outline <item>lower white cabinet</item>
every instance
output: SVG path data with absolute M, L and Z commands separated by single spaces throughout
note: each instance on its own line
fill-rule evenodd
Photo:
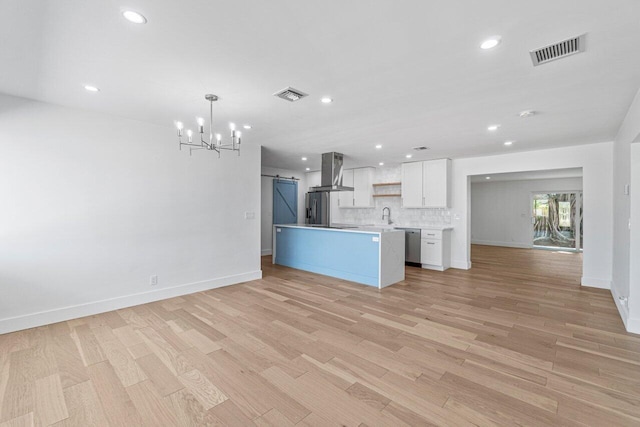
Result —
M 450 229 L 445 230 L 421 229 L 421 260 L 422 268 L 443 271 L 450 267 L 451 237 Z

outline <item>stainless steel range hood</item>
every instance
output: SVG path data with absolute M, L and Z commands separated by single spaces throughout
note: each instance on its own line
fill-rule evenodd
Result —
M 344 191 L 353 191 L 354 187 L 346 187 L 342 185 L 343 181 L 343 154 L 334 152 L 322 153 L 321 185 L 321 186 L 309 188 L 311 192 L 321 192 Z

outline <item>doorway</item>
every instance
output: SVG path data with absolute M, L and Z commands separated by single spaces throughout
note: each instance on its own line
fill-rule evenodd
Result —
M 546 249 L 572 251 L 581 251 L 583 239 L 583 215 L 582 192 L 576 191 L 574 192 L 556 192 L 532 193 L 532 247 L 538 249 Z

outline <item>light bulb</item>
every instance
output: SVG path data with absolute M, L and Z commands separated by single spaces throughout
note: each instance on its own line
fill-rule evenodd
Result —
M 501 41 L 501 37 L 499 36 L 495 36 L 486 40 L 480 45 L 481 49 L 486 50 L 491 49 L 497 46 Z
M 188 131 L 187 129 L 188 142 L 192 142 L 192 137 L 193 133 L 191 129 L 189 129 Z
M 230 130 L 234 131 L 235 129 L 236 128 L 234 123 L 230 123 L 229 126 Z
M 123 16 L 129 21 L 136 24 L 143 24 L 147 22 L 147 19 L 141 14 L 137 12 L 129 10 L 127 10 L 122 12 Z
M 197 122 L 199 126 L 203 126 L 204 124 L 204 118 L 200 117 L 196 117 Z
M 241 138 L 242 134 L 239 130 L 236 134 L 238 138 Z
M 175 124 L 178 130 L 182 130 L 184 126 L 182 122 L 178 121 Z
M 221 145 L 221 134 L 218 133 L 216 134 L 215 135 L 217 142 L 218 145 Z

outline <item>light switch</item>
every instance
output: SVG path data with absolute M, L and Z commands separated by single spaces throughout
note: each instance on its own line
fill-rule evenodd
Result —
M 379 237 L 372 237 L 372 242 L 379 242 Z
M 624 187 L 624 195 L 630 195 L 630 184 L 625 184 Z

